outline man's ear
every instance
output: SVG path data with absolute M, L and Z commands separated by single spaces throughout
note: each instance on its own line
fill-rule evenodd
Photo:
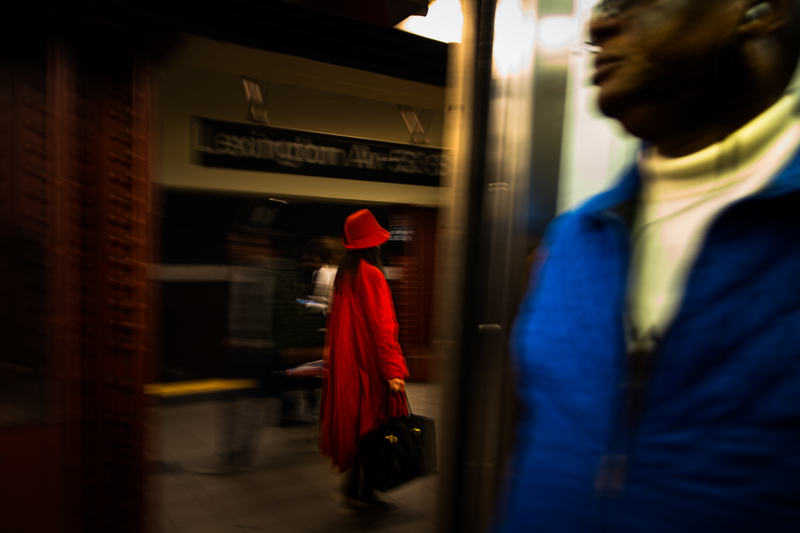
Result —
M 798 7 L 798 2 L 794 0 L 748 0 L 745 4 L 745 10 L 737 30 L 740 35 L 750 37 L 760 37 L 775 33 L 788 24 L 796 15 L 795 11 Z

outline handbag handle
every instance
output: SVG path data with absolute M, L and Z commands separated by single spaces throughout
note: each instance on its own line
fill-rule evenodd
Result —
M 413 416 L 413 413 L 411 409 L 409 400 L 407 395 L 405 391 L 396 394 L 402 394 L 408 411 L 409 417 Z M 387 418 L 390 418 L 389 406 L 391 399 L 391 390 L 390 395 L 387 399 L 386 406 L 386 412 Z

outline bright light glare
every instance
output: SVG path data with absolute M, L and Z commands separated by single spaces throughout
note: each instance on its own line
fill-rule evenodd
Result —
M 539 40 L 542 46 L 549 50 L 560 50 L 577 43 L 578 39 L 578 24 L 576 18 L 559 16 L 545 18 L 540 21 L 539 32 Z
M 399 23 L 396 28 L 428 38 L 444 42 L 461 42 L 463 16 L 459 0 L 436 0 L 429 7 L 427 16 L 423 17 L 417 16 L 412 16 Z
M 533 13 L 524 14 L 519 0 L 501 0 L 497 7 L 495 17 L 495 31 L 493 52 L 496 65 L 501 74 L 506 75 L 519 72 L 528 66 L 532 58 L 535 43 L 536 25 Z

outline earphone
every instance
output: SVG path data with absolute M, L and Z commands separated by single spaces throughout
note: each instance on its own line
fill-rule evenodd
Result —
M 752 22 L 768 16 L 772 14 L 773 12 L 772 6 L 766 2 L 762 2 L 753 7 L 746 11 L 743 19 L 745 23 Z

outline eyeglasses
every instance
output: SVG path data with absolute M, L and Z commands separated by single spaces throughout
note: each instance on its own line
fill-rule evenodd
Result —
M 617 17 L 630 8 L 638 3 L 642 3 L 642 0 L 601 0 L 594 8 L 594 15 L 609 18 Z

